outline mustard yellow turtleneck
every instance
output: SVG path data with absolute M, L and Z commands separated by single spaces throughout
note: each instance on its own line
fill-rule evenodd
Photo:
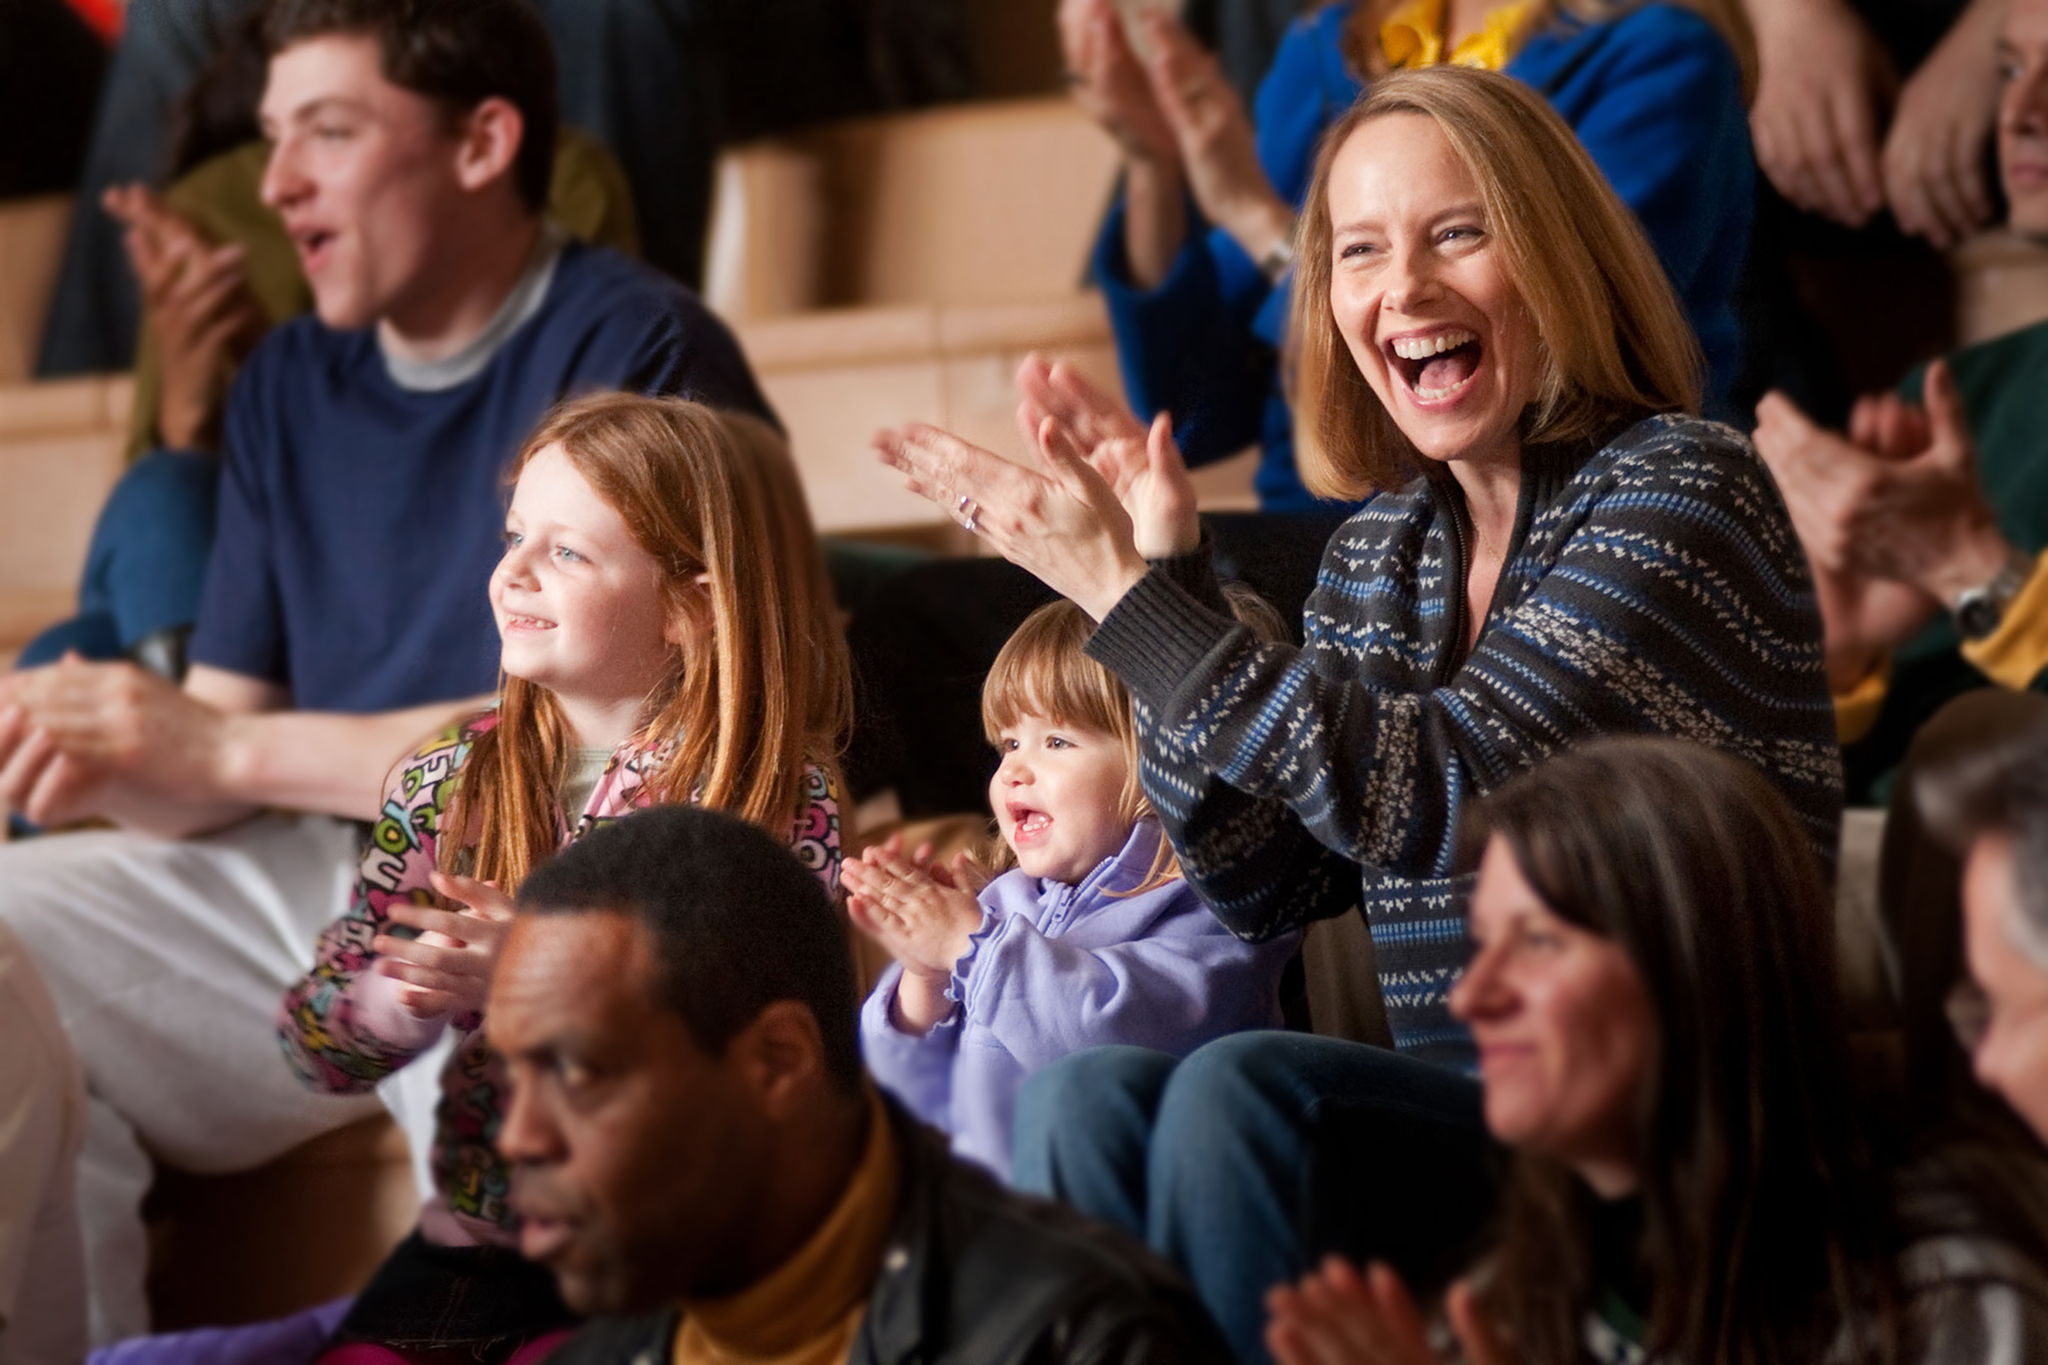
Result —
M 880 1097 L 869 1091 L 870 1120 L 865 1154 L 840 1202 L 811 1239 L 777 1270 L 751 1287 L 723 1300 L 686 1301 L 673 1349 L 674 1365 L 845 1365 L 885 1251 L 885 1243 L 898 1206 L 899 1178 L 896 1142 Z
M 1380 45 L 1389 65 L 1396 69 L 1421 68 L 1443 63 L 1498 71 L 1513 56 L 1512 45 L 1533 0 L 1506 5 L 1490 14 L 1479 31 L 1466 36 L 1445 56 L 1443 39 L 1447 0 L 1414 0 L 1388 17 L 1380 27 Z

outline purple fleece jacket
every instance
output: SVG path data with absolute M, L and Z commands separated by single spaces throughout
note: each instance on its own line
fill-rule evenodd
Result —
M 1242 942 L 1221 925 L 1186 881 L 1178 879 L 1139 895 L 1114 894 L 1142 884 L 1162 835 L 1149 816 L 1136 824 L 1124 847 L 1076 885 L 1043 880 L 1014 869 L 991 882 L 979 896 L 984 921 L 953 971 L 954 1012 L 923 1038 L 900 1031 L 891 1020 L 901 967 L 889 967 L 862 1009 L 863 1048 L 870 1073 L 922 1119 L 951 1135 L 954 1152 L 1008 1178 L 1015 1097 L 1027 1075 L 1065 1055 L 1106 1044 L 1136 1045 L 1181 1056 L 1222 1035 L 1279 1024 L 1278 981 L 1300 938 L 1291 932 L 1259 945 Z

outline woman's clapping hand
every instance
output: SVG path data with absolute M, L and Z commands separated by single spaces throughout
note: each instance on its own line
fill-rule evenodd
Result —
M 1172 438 L 1170 418 L 1161 412 L 1148 429 L 1125 406 L 1099 391 L 1068 364 L 1050 364 L 1035 355 L 1025 358 L 1016 376 L 1023 397 L 1018 410 L 1019 425 L 1028 443 L 1043 456 L 1047 445 L 1058 441 L 1066 451 L 1080 454 L 1108 483 L 1132 522 L 1135 547 L 1148 560 L 1192 551 L 1200 541 L 1195 489 Z
M 1342 1258 L 1331 1256 L 1294 1286 L 1278 1286 L 1268 1294 L 1267 1346 L 1280 1365 L 1442 1365 L 1441 1358 L 1429 1345 L 1421 1315 L 1401 1278 L 1387 1265 L 1375 1262 L 1362 1274 Z M 1469 1286 L 1462 1281 L 1451 1289 L 1445 1309 L 1467 1365 L 1511 1365 L 1513 1356 L 1481 1315 Z
M 883 461 L 905 474 L 907 486 L 989 541 L 998 552 L 1100 620 L 1147 571 L 1147 558 L 1191 550 L 1200 543 L 1194 489 L 1163 416 L 1149 430 L 1078 376 L 1032 356 L 1019 371 L 1025 397 L 1018 413 L 1037 454 L 1037 468 L 1015 464 L 930 426 L 919 424 L 881 432 L 873 439 Z

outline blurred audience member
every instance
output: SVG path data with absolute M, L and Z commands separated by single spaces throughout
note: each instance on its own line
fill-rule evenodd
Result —
M 25 947 L 7 924 L 0 923 L 0 1365 L 81 1365 L 88 1342 L 86 1263 L 77 1200 L 77 1165 L 85 1135 L 86 1097 L 80 1066 L 49 993 Z
M 1994 720 L 1978 711 L 1980 741 L 1921 771 L 1920 801 L 1928 827 L 1960 866 L 1960 900 L 1967 979 L 1954 984 L 1945 1001 L 1948 1017 L 1969 1052 L 1977 1079 L 2001 1095 L 2044 1142 L 2048 1142 L 2048 700 L 2028 697 L 2023 712 Z
M 1445 1298 L 1445 1315 L 1468 1363 L 1676 1360 L 1694 1365 L 1831 1360 L 2021 1364 L 2048 1352 L 2048 1280 L 2040 1226 L 2002 1237 L 1991 1212 L 1956 1207 L 1980 1192 L 1941 1190 L 1938 1171 L 1912 1172 L 1889 1191 L 1860 1142 L 1835 987 L 1831 896 L 1800 822 L 1779 793 L 1746 763 L 1669 740 L 1628 739 L 1594 742 L 1517 779 L 1481 803 L 1466 834 L 1480 867 L 1470 918 L 1477 949 L 1453 1000 L 1479 1042 L 1487 1129 L 1513 1151 L 1495 1244 Z M 1282 1365 L 1439 1360 L 1401 1277 L 1384 1264 L 1362 1272 L 1334 1257 L 1296 1286 L 1274 1291 L 1268 1341 Z M 2035 1153 L 2006 1163 L 1993 1199 L 2039 1203 L 2048 1168 Z
M 1697 417 L 1697 355 L 1675 296 L 1639 229 L 1563 119 L 1528 86 L 1500 74 L 1446 66 L 1383 76 L 1325 139 L 1307 201 L 1294 324 L 1305 472 L 1319 491 L 1373 500 L 1332 537 L 1304 619 L 1305 647 L 1261 643 L 1229 615 L 1164 416 L 1149 426 L 1053 370 L 1024 404 L 1040 440 L 1040 469 L 1025 469 L 926 426 L 877 435 L 884 458 L 1001 553 L 1083 607 L 1099 624 L 1087 648 L 1137 699 L 1144 785 L 1190 881 L 1232 930 L 1255 940 L 1363 909 L 1396 1051 L 1295 1034 L 1251 1033 L 1211 1042 L 1184 1061 L 1127 1048 L 1080 1053 L 1041 1070 L 1019 1096 L 1016 1177 L 1141 1231 L 1182 1259 L 1242 1356 L 1259 1352 L 1256 1299 L 1330 1233 L 1390 1245 L 1454 1241 L 1475 1219 L 1477 1096 L 1462 1074 L 1474 1055 L 1445 998 L 1467 957 L 1454 848 L 1463 810 L 1491 787 L 1592 734 L 1652 731 L 1698 736 L 1756 763 L 1798 812 L 1817 855 L 1834 854 L 1841 793 L 1817 618 L 1796 536 L 1746 441 Z M 1393 1192 L 1356 1174 L 1394 1166 L 1417 1177 Z M 1355 1166 L 1328 1138 L 1339 1127 L 1373 1154 Z
M 666 807 L 636 814 L 587 836 L 527 879 L 490 993 L 485 1025 L 511 1076 L 510 1102 L 495 1142 L 511 1169 L 522 1251 L 553 1269 L 568 1306 L 599 1317 L 551 1357 L 557 1365 L 707 1365 L 738 1360 L 869 1365 L 914 1360 L 940 1365 L 1223 1365 L 1228 1352 L 1185 1284 L 1135 1244 L 1066 1210 L 1009 1194 L 875 1089 L 862 1070 L 852 969 L 842 925 L 814 876 L 765 831 L 702 808 Z
M 960 0 L 899 1 L 876 12 L 849 0 L 531 0 L 551 31 L 560 69 L 561 120 L 594 138 L 616 156 L 631 186 L 640 245 L 649 263 L 694 286 L 701 270 L 714 158 L 720 141 L 904 103 L 961 97 L 970 88 Z M 123 225 L 96 210 L 108 188 L 162 179 L 172 111 L 243 16 L 268 0 L 130 0 L 126 28 L 109 74 L 38 365 L 40 376 L 126 369 L 132 362 L 144 303 L 121 251 Z
M 2029 888 L 2025 858 L 2048 773 L 2048 696 L 1978 689 L 1944 706 L 1915 736 L 1892 798 L 1885 834 L 1882 886 L 1885 920 L 1898 952 L 1907 1098 L 1913 1123 L 1926 1128 L 1960 1116 L 1981 1127 L 2011 1118 L 2012 1110 L 1983 1103 L 1984 1093 L 1972 1076 L 1973 1062 L 1990 1061 L 1994 1074 L 1982 1078 L 1994 1091 L 2007 1091 L 2002 1077 L 2012 1077 L 2023 1090 L 2004 1095 L 2035 1130 L 2048 1123 L 2048 1110 L 2024 1091 L 2026 1067 L 2002 1065 L 2022 1058 L 2030 1016 L 2019 1008 L 2029 922 L 2041 901 Z M 1986 1038 L 1988 991 L 2011 1027 L 1999 1029 L 2000 1043 L 1989 1058 L 1976 1045 Z M 1977 934 L 1994 927 L 2004 938 Z
M 1972 686 L 2034 687 L 2048 668 L 2048 571 L 2034 556 L 2048 538 L 2048 474 L 2039 458 L 2041 432 L 2048 427 L 2048 323 L 1956 352 L 1908 381 L 1902 393 L 1865 398 L 1855 408 L 1847 435 L 1822 430 L 1780 394 L 1760 403 L 1756 445 L 1772 468 L 1813 567 L 1827 629 L 1830 679 L 1851 761 L 1852 788 L 1864 788 L 1898 763 L 1916 728 L 1948 699 Z M 2048 237 L 2048 0 L 2012 0 L 1997 47 L 2004 80 L 1998 123 L 2001 168 L 2015 230 Z
M 0 0 L 0 200 L 69 191 L 78 185 L 108 54 L 100 38 L 65 0 Z
M 1109 304 L 1132 406 L 1143 419 L 1167 410 L 1189 463 L 1198 466 L 1258 443 L 1263 452 L 1256 484 L 1264 509 L 1302 511 L 1316 506 L 1295 469 L 1293 424 L 1278 376 L 1299 213 L 1320 136 L 1374 75 L 1443 61 L 1506 71 L 1541 92 L 1574 128 L 1601 171 L 1643 224 L 1704 348 L 1708 364 L 1707 409 L 1716 412 L 1740 364 L 1741 343 L 1731 299 L 1747 246 L 1752 189 L 1740 65 L 1728 42 L 1702 14 L 1667 2 L 1620 7 L 1592 22 L 1548 0 L 1453 6 L 1442 0 L 1359 0 L 1327 6 L 1291 29 L 1259 93 L 1255 126 L 1215 61 L 1160 7 L 1142 8 L 1127 28 L 1112 0 L 1064 0 L 1058 19 L 1075 98 L 1117 138 L 1125 157 L 1124 193 L 1104 229 L 1092 266 Z
M 183 689 L 128 664 L 63 663 L 0 677 L 0 803 L 46 825 L 99 815 L 138 832 L 209 837 L 172 843 L 120 831 L 72 834 L 0 846 L 0 911 L 34 953 L 82 1056 L 96 1115 L 170 1165 L 201 1173 L 246 1169 L 376 1107 L 374 1099 L 309 1096 L 280 1065 L 270 1016 L 281 992 L 304 973 L 318 929 L 341 913 L 359 843 L 353 820 L 377 819 L 390 764 L 423 734 L 481 706 L 497 684 L 500 647 L 485 587 L 504 550 L 503 473 L 544 411 L 567 393 L 599 388 L 678 394 L 763 416 L 767 409 L 730 334 L 679 285 L 615 253 L 568 240 L 541 217 L 555 156 L 553 59 L 546 30 L 521 0 L 295 0 L 271 12 L 264 125 L 274 142 L 263 193 L 285 220 L 316 309 L 271 331 L 240 371 L 227 410 L 219 523 Z M 141 1239 L 133 1205 L 86 1209 L 88 1237 Z M 124 1303 L 112 1320 L 129 1335 L 146 1330 L 138 1283 L 107 1286 Z
M 267 66 L 263 40 L 265 12 L 260 6 L 245 17 L 178 109 L 172 185 L 161 197 L 139 184 L 108 189 L 102 207 L 127 228 L 123 241 L 144 296 L 145 324 L 137 355 L 127 470 L 95 524 L 75 617 L 50 629 L 24 647 L 17 666 L 50 664 L 69 651 L 96 661 L 127 657 L 175 681 L 183 681 L 186 641 L 196 617 L 215 525 L 221 430 L 230 384 L 239 366 L 271 326 L 312 309 L 315 302 L 292 239 L 262 193 L 269 150 L 256 126 Z M 560 129 L 546 215 L 579 240 L 638 254 L 630 193 L 609 154 L 575 129 Z

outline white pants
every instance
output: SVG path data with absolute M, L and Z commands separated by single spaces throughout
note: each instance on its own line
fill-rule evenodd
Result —
M 12 924 L 39 966 L 82 1062 L 93 1111 L 80 1173 L 80 1202 L 93 1285 L 95 1339 L 148 1330 L 140 1277 L 146 1260 L 138 1203 L 150 1177 L 142 1152 L 190 1173 L 225 1173 L 261 1165 L 315 1136 L 378 1111 L 377 1097 L 326 1097 L 307 1090 L 284 1063 L 274 1022 L 282 993 L 309 969 L 318 933 L 346 908 L 356 857 L 354 826 L 325 816 L 264 816 L 205 839 L 170 842 L 114 832 L 55 835 L 0 846 L 0 919 Z

